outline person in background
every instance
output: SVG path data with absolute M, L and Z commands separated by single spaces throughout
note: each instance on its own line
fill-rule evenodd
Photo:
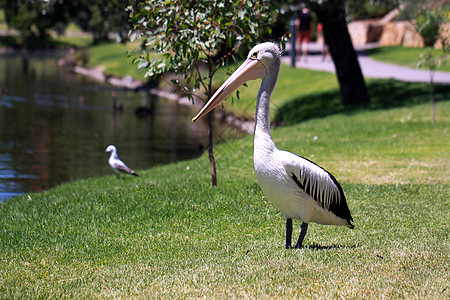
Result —
M 305 61 L 307 61 L 308 43 L 311 38 L 311 32 L 313 20 L 308 10 L 305 6 L 298 15 L 296 20 L 297 36 L 297 46 L 298 52 L 301 60 L 302 51 L 303 49 L 303 56 L 305 57 Z M 304 45 L 302 50 L 302 44 Z
M 326 58 L 328 53 L 328 47 L 325 41 L 323 33 L 323 24 L 319 22 L 317 26 L 317 42 L 323 43 L 321 44 L 323 45 L 322 52 L 322 59 L 324 62 Z

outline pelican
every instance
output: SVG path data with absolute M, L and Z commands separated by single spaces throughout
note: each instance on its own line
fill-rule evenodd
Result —
M 277 149 L 271 137 L 270 128 L 270 100 L 277 81 L 281 62 L 281 52 L 275 44 L 269 42 L 257 45 L 250 52 L 246 60 L 222 85 L 200 111 L 192 120 L 194 122 L 218 106 L 241 85 L 250 80 L 262 79 L 260 89 L 257 95 L 254 135 L 254 169 L 259 184 L 263 192 L 273 205 L 281 211 L 286 219 L 286 249 L 291 248 L 292 232 L 293 228 L 292 219 L 302 221 L 301 230 L 295 248 L 301 248 L 310 222 L 326 225 L 338 225 L 353 228 L 352 219 L 343 190 L 335 177 L 324 169 L 309 160 L 286 151 Z
M 125 163 L 120 160 L 118 156 L 116 147 L 114 145 L 110 145 L 106 148 L 105 152 L 111 152 L 110 158 L 109 158 L 108 162 L 112 169 L 119 174 L 121 173 L 130 174 L 128 175 L 140 176 L 132 170 L 132 169 L 125 165 Z

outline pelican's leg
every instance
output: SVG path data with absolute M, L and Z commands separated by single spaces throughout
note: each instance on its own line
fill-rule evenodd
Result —
M 301 248 L 302 246 L 303 241 L 307 231 L 308 227 L 308 223 L 303 222 L 301 226 L 301 232 L 298 239 L 297 244 L 296 243 L 295 248 Z
M 289 218 L 286 221 L 286 249 L 292 248 L 291 247 L 292 233 L 293 229 L 292 220 L 293 219 Z

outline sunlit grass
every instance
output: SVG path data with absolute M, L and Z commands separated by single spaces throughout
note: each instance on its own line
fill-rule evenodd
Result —
M 324 72 L 314 71 L 306 69 L 295 69 L 283 64 L 282 64 L 277 85 L 272 96 L 271 107 L 271 114 L 274 117 L 278 109 L 287 103 L 299 96 L 309 93 L 320 93 L 335 88 L 339 88 L 335 74 Z M 234 93 L 233 99 L 228 99 L 224 105 L 226 111 L 231 112 L 237 116 L 245 118 L 253 119 L 256 106 L 256 95 L 261 84 L 261 80 L 255 80 L 247 83 L 247 87 L 243 87 L 239 89 L 239 100 Z M 219 73 L 216 79 L 216 83 L 217 87 L 227 79 L 227 73 L 224 71 Z M 233 70 L 238 68 L 237 65 Z
M 43 49 L 47 48 L 51 49 L 54 48 L 58 48 L 62 49 L 67 48 L 85 48 L 91 45 L 93 39 L 91 37 L 75 36 L 55 36 L 45 41 L 40 40 L 36 39 L 31 41 L 26 41 L 20 36 L 15 36 L 11 35 L 9 36 L 0 36 L 0 46 L 19 47 L 26 47 L 30 49 L 43 48 Z
M 85 36 L 55 36 L 53 39 L 58 43 L 62 45 L 66 45 L 77 48 L 85 48 L 90 46 L 93 40 L 93 38 L 88 36 L 84 37 Z
M 272 114 L 278 123 L 287 125 L 273 129 L 272 136 L 278 147 L 309 158 L 333 173 L 342 184 L 356 225 L 355 230 L 311 224 L 303 250 L 284 250 L 284 218 L 265 198 L 254 177 L 252 135 L 215 146 L 219 186 L 210 188 L 210 168 L 207 154 L 194 160 L 139 171 L 140 177 L 118 179 L 112 176 L 76 181 L 39 194 L 29 194 L 0 203 L 0 298 L 316 298 L 409 298 L 446 299 L 450 298 L 448 282 L 450 155 L 448 149 L 450 121 L 450 100 L 447 86 L 437 88 L 437 125 L 432 125 L 426 85 L 377 80 L 367 82 L 373 102 L 365 107 L 349 108 L 342 106 L 334 74 L 295 69 L 283 65 L 272 105 Z M 128 46 L 109 44 L 89 48 L 91 66 L 104 64 L 110 70 L 127 69 L 106 61 L 125 61 Z M 241 91 L 240 100 L 226 102 L 225 107 L 253 119 L 255 96 L 261 82 L 255 81 Z M 298 235 L 299 223 L 294 222 L 294 230 Z
M 0 9 L 0 30 L 8 30 L 8 26 L 6 21 L 5 14 L 3 9 Z
M 197 159 L 140 171 L 140 177 L 119 179 L 113 176 L 83 180 L 60 186 L 44 193 L 26 195 L 0 203 L 0 298 L 7 298 L 105 297 L 224 298 L 425 298 L 444 299 L 449 297 L 447 276 L 449 235 L 449 160 L 448 145 L 450 122 L 450 101 L 437 102 L 437 126 L 432 126 L 428 119 L 427 104 L 418 104 L 405 107 L 338 113 L 275 129 L 272 134 L 279 148 L 288 150 L 314 160 L 332 172 L 343 185 L 356 226 L 354 230 L 311 224 L 303 250 L 287 250 L 283 249 L 284 223 L 282 215 L 265 199 L 256 182 L 252 164 L 252 136 L 232 141 L 215 147 L 218 170 L 219 186 L 211 189 L 207 154 Z M 298 235 L 299 225 L 296 221 L 293 228 Z
M 133 42 L 128 42 L 124 44 L 111 42 L 94 45 L 88 48 L 88 54 L 89 60 L 88 67 L 93 67 L 102 66 L 104 69 L 104 73 L 111 76 L 121 77 L 130 76 L 138 80 L 146 80 L 144 77 L 146 70 L 138 68 L 137 64 L 133 64 L 133 57 L 128 55 L 129 52 L 133 53 L 140 52 L 141 41 L 138 40 Z

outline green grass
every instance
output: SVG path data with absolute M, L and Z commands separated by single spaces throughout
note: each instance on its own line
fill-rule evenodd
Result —
M 0 9 L 0 30 L 4 30 L 2 31 L 8 30 L 8 26 L 6 21 L 5 14 L 3 9 Z
M 274 117 L 278 109 L 300 96 L 307 94 L 317 93 L 321 94 L 325 91 L 338 87 L 336 75 L 331 73 L 314 71 L 306 69 L 294 69 L 284 64 L 282 64 L 277 85 L 272 97 L 271 108 L 272 117 Z M 255 99 L 261 83 L 259 79 L 247 83 L 248 87 L 239 89 L 239 100 L 234 94 L 234 98 L 227 100 L 224 105 L 225 109 L 237 116 L 249 119 L 253 119 L 256 106 Z M 220 72 L 215 79 L 217 87 L 226 80 L 227 76 L 225 72 Z
M 197 159 L 140 171 L 141 177 L 117 179 L 113 176 L 76 181 L 39 194 L 30 194 L 0 203 L 0 298 L 327 298 L 411 298 L 448 299 L 450 295 L 448 283 L 450 158 L 448 147 L 450 120 L 449 86 L 437 86 L 437 125 L 432 125 L 427 84 L 407 84 L 391 80 L 368 80 L 372 103 L 364 107 L 349 108 L 341 106 L 335 75 L 283 66 L 272 103 L 272 115 L 278 123 L 287 125 L 272 130 L 273 138 L 278 147 L 309 158 L 333 173 L 342 184 L 356 225 L 355 230 L 311 224 L 303 249 L 284 250 L 284 218 L 264 197 L 255 179 L 252 158 L 252 135 L 216 146 L 219 187 L 211 189 L 208 159 L 206 155 Z M 108 70 L 123 69 L 106 62 L 127 59 L 124 55 L 131 45 L 102 44 L 88 49 L 92 65 L 105 65 Z M 225 108 L 245 117 L 253 118 L 255 96 L 260 83 L 255 81 L 241 91 L 239 100 L 225 102 Z M 294 230 L 298 235 L 300 222 L 294 222 Z M 227 75 L 222 73 L 217 78 L 218 85 Z
M 75 56 L 81 64 L 91 68 L 100 66 L 104 68 L 104 73 L 109 76 L 115 76 L 120 77 L 131 76 L 136 79 L 140 80 L 144 80 L 144 72 L 137 69 L 137 65 L 132 63 L 132 58 L 126 55 L 130 51 L 140 50 L 140 42 L 130 42 L 125 44 L 109 42 L 101 43 L 96 45 L 92 45 L 93 40 L 91 37 L 75 36 L 67 35 L 69 36 L 60 36 L 52 38 L 44 43 L 38 40 L 29 42 L 28 47 L 33 48 L 37 47 L 62 48 L 74 47 L 78 49 Z M 26 44 L 20 36 L 2 36 L 0 39 L 0 46 L 21 47 Z
M 26 47 L 30 49 L 41 48 L 73 48 L 71 47 L 80 48 L 85 48 L 89 46 L 92 42 L 92 38 L 90 37 L 65 36 L 55 37 L 48 40 L 44 41 L 37 39 L 31 39 L 25 42 L 22 37 L 18 36 L 0 36 L 0 47 Z
M 136 64 L 132 64 L 132 57 L 128 57 L 127 54 L 130 51 L 140 50 L 140 41 L 135 41 L 124 44 L 118 43 L 103 43 L 89 47 L 88 50 L 88 54 L 89 58 L 88 67 L 102 66 L 104 69 L 104 73 L 108 75 L 120 77 L 129 76 L 140 80 L 144 80 L 144 71 L 138 69 Z
M 381 47 L 373 49 L 367 50 L 366 53 L 373 59 L 389 63 L 405 66 L 413 68 L 416 68 L 417 62 L 421 53 L 426 53 L 427 50 L 423 48 L 416 48 L 397 46 L 390 46 L 388 47 Z M 443 64 L 436 70 L 450 72 L 450 64 L 447 58 L 446 64 Z M 433 53 L 436 55 L 442 55 L 443 51 L 440 49 L 433 49 Z
M 370 103 L 361 106 L 347 107 L 342 104 L 340 91 L 338 87 L 334 87 L 322 92 L 301 93 L 293 94 L 293 99 L 290 101 L 278 106 L 275 112 L 275 118 L 276 122 L 281 123 L 294 124 L 303 121 L 312 117 L 319 117 L 342 112 L 348 113 L 364 109 L 374 110 L 382 108 L 395 107 L 431 102 L 430 88 L 428 83 L 414 83 L 402 82 L 395 80 L 373 79 L 369 79 L 365 82 L 371 99 Z M 448 100 L 450 93 L 450 85 L 434 85 L 434 96 L 436 101 Z
M 92 37 L 72 36 L 57 36 L 59 37 L 54 37 L 53 39 L 57 45 L 74 47 L 77 48 L 85 48 L 90 46 L 93 41 Z
M 273 130 L 273 137 L 279 148 L 303 155 L 324 166 L 340 180 L 346 193 L 356 226 L 354 230 L 312 224 L 305 240 L 305 248 L 298 250 L 284 250 L 284 221 L 282 215 L 264 197 L 257 184 L 252 167 L 252 136 L 216 146 L 219 188 L 210 188 L 209 162 L 206 155 L 198 159 L 141 171 L 141 177 L 118 179 L 112 176 L 79 181 L 63 185 L 46 192 L 16 198 L 0 203 L 0 298 L 132 298 L 136 297 L 189 298 L 421 298 L 448 299 L 449 209 L 449 181 L 450 159 L 448 148 L 450 117 L 450 100 L 437 102 L 437 125 L 432 127 L 429 117 L 428 104 L 416 104 L 411 106 L 337 113 Z M 294 222 L 294 230 L 298 235 L 299 223 Z

